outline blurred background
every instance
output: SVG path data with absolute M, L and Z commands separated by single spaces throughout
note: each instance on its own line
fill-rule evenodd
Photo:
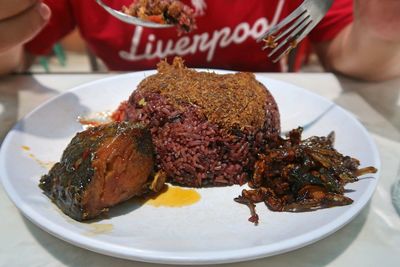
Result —
M 74 30 L 73 32 L 64 38 L 61 42 L 54 46 L 52 55 L 37 58 L 34 64 L 30 69 L 30 72 L 37 73 L 62 73 L 101 72 L 107 72 L 107 68 L 101 60 L 95 56 L 90 51 L 81 37 L 78 30 Z M 302 72 L 322 72 L 323 70 L 319 63 L 316 55 L 312 54 L 307 60 L 306 64 L 303 64 L 300 70 Z
M 36 74 L 56 73 L 60 74 L 77 73 L 106 73 L 108 71 L 105 65 L 100 59 L 92 54 L 81 37 L 77 29 L 67 36 L 59 43 L 54 46 L 52 55 L 36 58 L 35 62 L 29 71 Z M 356 93 L 361 96 L 370 105 L 386 118 L 398 129 L 400 129 L 400 97 L 399 90 L 384 90 L 385 88 L 390 89 L 398 88 L 400 78 L 383 82 L 365 82 L 353 79 L 337 74 L 336 75 L 341 86 L 348 94 Z M 312 53 L 310 55 L 303 64 L 299 64 L 300 69 L 290 62 L 295 62 L 296 54 L 295 49 L 287 60 L 289 71 L 296 69 L 303 73 L 312 73 L 325 72 L 320 64 L 316 55 Z M 324 85 L 321 85 L 321 90 L 323 90 Z M 390 105 L 381 103 L 391 103 Z
M 53 47 L 53 52 L 50 56 L 36 58 L 35 62 L 30 69 L 31 72 L 36 73 L 46 73 L 63 72 L 70 73 L 93 72 L 106 72 L 107 69 L 100 59 L 94 56 L 87 47 L 80 35 L 78 30 L 75 30 L 67 36 L 59 43 Z

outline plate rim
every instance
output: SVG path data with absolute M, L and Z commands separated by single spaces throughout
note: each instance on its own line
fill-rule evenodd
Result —
M 64 228 L 39 214 L 32 207 L 25 205 L 14 188 L 6 177 L 6 160 L 5 151 L 11 140 L 14 132 L 20 125 L 37 111 L 58 98 L 63 97 L 64 94 L 75 92 L 83 88 L 107 81 L 117 80 L 129 76 L 134 77 L 140 75 L 147 77 L 152 74 L 156 73 L 156 70 L 149 70 L 115 75 L 108 77 L 97 79 L 71 88 L 43 102 L 18 121 L 7 134 L 2 143 L 0 149 L 0 179 L 6 193 L 9 198 L 22 214 L 38 227 L 52 235 L 64 241 L 84 249 L 110 256 L 131 260 L 154 263 L 175 264 L 211 264 L 230 263 L 258 259 L 288 252 L 303 247 L 320 240 L 335 232 L 351 221 L 356 216 L 360 213 L 369 201 L 376 189 L 380 176 L 381 163 L 378 149 L 370 134 L 362 124 L 349 112 L 332 101 L 324 97 L 289 82 L 267 77 L 254 73 L 258 81 L 265 84 L 263 81 L 271 81 L 286 85 L 333 105 L 348 117 L 363 133 L 367 138 L 368 144 L 373 152 L 373 159 L 376 164 L 378 171 L 362 197 L 352 204 L 350 208 L 334 220 L 329 223 L 309 232 L 302 234 L 297 237 L 271 244 L 225 251 L 209 252 L 181 252 L 177 253 L 129 248 L 88 237 Z M 196 69 L 200 71 L 210 71 L 218 73 L 237 73 L 232 71 L 213 69 Z M 64 231 L 64 235 L 60 234 Z

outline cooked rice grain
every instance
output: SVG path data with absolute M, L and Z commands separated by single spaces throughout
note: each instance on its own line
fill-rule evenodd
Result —
M 268 131 L 259 131 L 255 133 L 248 133 L 238 130 L 233 133 L 221 128 L 217 125 L 209 122 L 196 106 L 185 104 L 178 110 L 168 103 L 167 98 L 155 93 L 143 93 L 134 92 L 128 104 L 122 103 L 122 113 L 116 113 L 118 118 L 145 123 L 150 129 L 156 150 L 157 169 L 163 169 L 167 174 L 171 182 L 187 186 L 198 187 L 214 185 L 220 186 L 224 185 L 243 184 L 247 182 L 258 148 L 263 148 L 262 142 Z M 145 106 L 141 104 L 145 99 Z

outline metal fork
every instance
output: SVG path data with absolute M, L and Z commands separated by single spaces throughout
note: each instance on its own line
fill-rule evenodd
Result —
M 120 20 L 126 23 L 144 27 L 153 28 L 167 28 L 172 27 L 175 25 L 167 24 L 162 24 L 149 21 L 146 21 L 139 18 L 128 15 L 120 11 L 114 9 L 108 6 L 101 0 L 96 0 L 97 3 L 110 14 Z
M 279 23 L 272 27 L 265 33 L 257 39 L 257 43 L 264 40 L 265 44 L 262 49 L 270 48 L 274 49 L 267 56 L 271 57 L 281 50 L 282 52 L 276 58 L 272 60 L 275 63 L 280 60 L 283 56 L 287 55 L 292 49 L 296 47 L 298 43 L 306 37 L 310 32 L 321 20 L 325 15 L 331 6 L 334 0 L 305 0 L 299 7 Z M 278 41 L 284 37 L 287 36 L 285 39 L 278 44 Z M 287 48 L 282 50 L 285 46 Z

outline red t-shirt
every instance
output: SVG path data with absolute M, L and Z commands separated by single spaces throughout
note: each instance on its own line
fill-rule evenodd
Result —
M 182 56 L 189 67 L 196 67 L 254 71 L 280 71 L 280 65 L 272 63 L 267 57 L 267 52 L 261 50 L 262 44 L 255 41 L 262 33 L 292 12 L 302 1 L 298 0 L 186 0 L 182 1 L 196 10 L 197 29 L 189 34 L 178 35 L 175 28 L 163 29 L 149 29 L 126 24 L 111 16 L 92 0 L 42 0 L 52 9 L 52 16 L 50 22 L 40 34 L 25 46 L 31 54 L 45 54 L 50 50 L 54 43 L 77 27 L 92 51 L 105 62 L 108 67 L 113 70 L 133 70 L 154 69 L 159 60 L 165 58 L 171 58 L 176 55 Z M 327 15 L 309 35 L 309 39 L 313 42 L 318 42 L 331 40 L 347 25 L 352 21 L 352 0 L 336 0 Z M 103 0 L 110 6 L 119 10 L 124 5 L 129 5 L 133 0 Z

